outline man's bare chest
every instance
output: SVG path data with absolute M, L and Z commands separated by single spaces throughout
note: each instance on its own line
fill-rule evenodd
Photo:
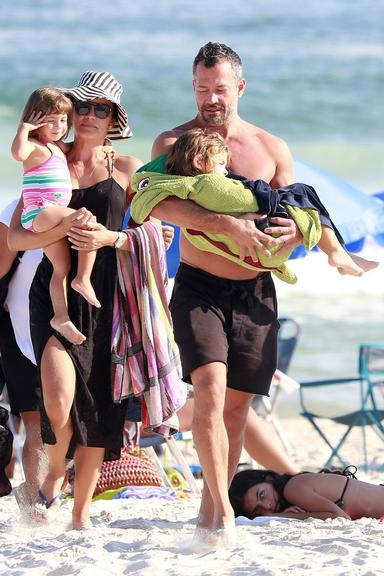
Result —
M 272 157 L 266 152 L 265 148 L 258 146 L 245 146 L 232 146 L 230 149 L 230 159 L 229 168 L 238 174 L 254 180 L 261 179 L 269 183 L 274 177 L 276 170 L 276 164 Z

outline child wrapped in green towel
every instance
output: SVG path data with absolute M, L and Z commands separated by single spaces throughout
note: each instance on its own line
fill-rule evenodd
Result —
M 329 214 L 321 203 L 314 189 L 303 184 L 295 184 L 276 190 L 260 180 L 254 182 L 235 176 L 227 178 L 228 149 L 220 135 L 198 128 L 185 132 L 174 144 L 167 157 L 159 157 L 132 176 L 132 186 L 136 193 L 131 204 L 131 215 L 134 221 L 140 224 L 148 217 L 155 206 L 169 196 L 176 196 L 183 199 L 188 199 L 211 211 L 239 216 L 247 212 L 260 212 L 268 216 L 286 215 L 294 219 L 303 237 L 303 244 L 309 250 L 318 245 L 328 256 L 329 265 L 337 267 L 340 273 L 359 276 L 376 264 L 355 256 L 351 256 L 342 245 L 342 239 L 329 218 Z M 267 257 L 259 251 L 257 263 L 247 253 L 243 260 L 239 255 L 239 249 L 233 240 L 222 234 L 205 233 L 192 230 L 188 228 L 182 228 L 182 233 L 193 245 L 203 251 L 215 253 L 235 262 L 248 269 L 271 271 L 281 279 L 289 283 L 296 283 L 296 276 L 286 263 L 293 249 L 280 252 L 281 245 L 268 245 L 271 256 Z M 167 174 L 160 174 L 165 169 Z M 262 221 L 255 221 L 258 226 Z

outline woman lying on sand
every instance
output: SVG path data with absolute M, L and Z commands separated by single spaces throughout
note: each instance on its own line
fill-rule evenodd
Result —
M 377 485 L 357 480 L 355 476 L 356 468 L 350 465 L 343 472 L 325 470 L 318 473 L 303 472 L 295 475 L 281 474 L 271 470 L 245 470 L 237 473 L 234 477 L 229 490 L 229 497 L 235 512 L 235 516 L 244 516 L 250 519 L 260 516 L 279 516 L 300 519 L 305 519 L 311 517 L 321 519 L 341 517 L 353 520 L 365 517 L 384 519 L 384 485 Z

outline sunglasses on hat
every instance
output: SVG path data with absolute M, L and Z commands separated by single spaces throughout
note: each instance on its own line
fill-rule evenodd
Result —
M 86 101 L 74 100 L 74 107 L 78 115 L 83 116 L 90 114 L 92 109 L 93 109 L 94 114 L 97 118 L 102 119 L 106 119 L 112 112 L 113 108 L 107 104 L 103 104 L 99 103 L 93 104 Z

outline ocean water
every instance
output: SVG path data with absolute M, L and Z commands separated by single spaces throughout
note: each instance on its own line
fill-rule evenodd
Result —
M 56 3 L 51 0 L 5 0 L 2 4 L 0 31 L 0 164 L 1 170 L 0 207 L 19 194 L 21 166 L 11 159 L 9 149 L 24 102 L 36 87 L 47 84 L 72 87 L 86 69 L 111 70 L 124 86 L 123 102 L 127 107 L 135 138 L 117 145 L 120 151 L 149 160 L 152 141 L 160 132 L 195 116 L 195 105 L 191 85 L 191 64 L 198 49 L 208 41 L 221 41 L 233 47 L 242 57 L 248 86 L 240 104 L 240 113 L 246 119 L 284 138 L 298 157 L 330 170 L 370 194 L 383 189 L 384 124 L 383 103 L 384 57 L 383 34 L 384 4 L 375 0 L 308 0 L 304 2 L 252 0 L 209 2 L 201 0 L 142 0 L 138 4 L 122 0 L 106 1 L 64 0 Z M 306 260 L 298 286 L 282 289 L 279 298 L 281 313 L 296 315 L 302 326 L 301 341 L 292 366 L 292 375 L 299 378 L 343 373 L 356 369 L 356 346 L 361 341 L 383 341 L 383 311 L 382 278 L 365 282 L 363 291 L 356 283 L 344 298 L 344 287 L 336 288 L 336 279 L 320 273 L 311 283 L 307 281 L 318 267 Z M 325 270 L 326 262 L 318 265 Z

